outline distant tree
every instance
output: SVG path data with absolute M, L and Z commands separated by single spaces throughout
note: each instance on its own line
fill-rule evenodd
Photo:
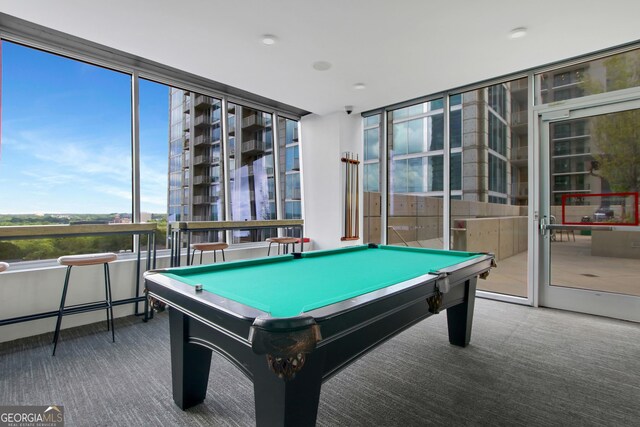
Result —
M 14 243 L 10 242 L 0 242 L 0 260 L 11 261 L 20 260 L 22 257 L 22 252 L 19 246 Z
M 592 149 L 594 161 L 591 169 L 591 173 L 606 180 L 614 192 L 637 192 L 640 188 L 640 110 L 630 110 L 622 112 L 603 115 L 594 118 L 591 123 Z M 613 56 L 603 61 L 606 72 L 606 92 L 640 86 L 640 53 L 635 51 Z M 587 93 L 603 93 L 605 88 L 602 82 L 592 78 L 586 77 L 584 83 Z

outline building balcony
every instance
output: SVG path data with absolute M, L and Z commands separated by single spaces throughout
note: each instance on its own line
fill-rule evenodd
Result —
M 261 153 L 265 151 L 265 145 L 264 141 L 253 140 L 249 140 L 242 143 L 242 154 L 257 154 Z
M 190 113 L 191 103 L 189 98 L 185 98 L 183 104 L 183 112 L 185 113 Z
M 208 155 L 197 155 L 199 156 L 194 156 L 193 163 L 194 165 L 209 164 L 211 163 L 211 157 Z
M 207 195 L 195 195 L 197 196 L 193 196 L 193 204 L 196 205 L 208 204 L 212 203 L 213 200 L 211 196 Z
M 267 120 L 261 115 L 254 114 L 250 116 L 242 118 L 242 129 L 250 131 L 251 130 L 258 130 L 263 128 L 267 126 Z
M 213 177 L 204 175 L 199 175 L 194 177 L 193 182 L 194 185 L 208 185 L 215 181 L 213 181 Z
M 510 82 L 510 88 L 512 92 L 517 91 L 526 91 L 528 88 L 528 83 L 526 78 L 521 79 Z
M 185 131 L 189 131 L 190 129 L 191 122 L 189 116 L 185 116 L 185 118 L 183 121 L 183 130 Z
M 297 188 L 294 188 L 293 191 L 290 192 L 286 194 L 286 199 L 297 200 L 301 200 L 301 189 Z
M 213 125 L 212 120 L 210 116 L 205 114 L 197 116 L 196 115 L 194 122 L 194 127 L 207 127 Z
M 193 106 L 196 108 L 210 107 L 213 103 L 213 99 L 210 97 L 203 95 L 196 95 L 194 99 Z
M 527 125 L 528 123 L 528 111 L 524 110 L 525 111 L 512 112 L 511 115 L 511 124 L 512 126 L 516 126 Z
M 204 135 L 199 135 L 194 138 L 194 146 L 207 145 L 212 143 L 212 139 L 210 135 L 208 134 L 202 134 Z
M 524 162 L 526 163 L 528 160 L 528 146 L 522 146 L 520 147 L 512 147 L 511 152 L 511 160 L 513 163 Z

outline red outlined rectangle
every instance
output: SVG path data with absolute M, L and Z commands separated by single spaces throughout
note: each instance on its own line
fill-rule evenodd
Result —
M 639 192 L 620 192 L 618 193 L 604 193 L 598 194 L 580 193 L 566 194 L 562 195 L 562 224 L 569 225 L 615 226 L 637 226 L 640 224 L 639 207 Z M 588 216 L 583 216 L 581 222 L 572 222 L 567 220 L 567 208 L 575 206 L 567 203 L 574 198 L 598 198 L 622 197 L 625 202 L 620 205 L 615 206 L 624 211 L 624 217 L 629 219 L 623 222 L 621 216 L 616 216 L 617 212 L 608 204 L 603 206 L 602 202 L 593 205 L 581 203 L 579 206 L 593 206 L 593 212 Z M 634 212 L 627 212 L 632 209 Z

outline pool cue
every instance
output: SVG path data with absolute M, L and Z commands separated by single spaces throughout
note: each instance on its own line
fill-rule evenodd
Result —
M 344 211 L 343 210 L 344 217 L 344 236 L 347 237 L 348 223 L 347 209 L 348 205 L 348 181 L 347 183 L 348 177 L 348 163 L 346 160 L 346 154 L 345 152 L 345 157 L 341 160 L 345 162 L 345 188 Z
M 347 220 L 347 228 L 345 237 L 350 238 L 351 236 L 351 202 L 352 204 L 351 195 L 351 175 L 350 158 L 350 154 L 348 151 L 346 154 L 347 173 L 346 180 L 346 189 L 348 197 L 347 196 L 348 203 L 346 212 Z
M 356 177 L 355 184 L 355 223 L 354 236 L 357 237 L 359 236 L 359 164 L 358 157 L 356 154 L 355 165 L 355 173 Z

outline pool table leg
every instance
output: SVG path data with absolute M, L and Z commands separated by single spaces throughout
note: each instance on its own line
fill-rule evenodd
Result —
M 322 382 L 324 359 L 324 349 L 316 349 L 313 354 L 306 356 L 305 364 L 301 371 L 296 374 L 294 378 L 287 380 L 280 378 L 270 370 L 265 359 L 261 356 L 261 362 L 254 368 L 253 374 L 256 420 L 256 426 L 315 426 Z
M 174 308 L 170 308 L 170 337 L 172 376 L 173 398 L 178 407 L 184 410 L 200 403 L 205 399 L 208 382 L 212 351 L 207 348 L 188 342 L 190 318 Z
M 451 344 L 463 347 L 467 346 L 470 341 L 472 326 L 477 278 L 476 276 L 465 283 L 464 302 L 446 309 L 447 317 L 449 340 Z

